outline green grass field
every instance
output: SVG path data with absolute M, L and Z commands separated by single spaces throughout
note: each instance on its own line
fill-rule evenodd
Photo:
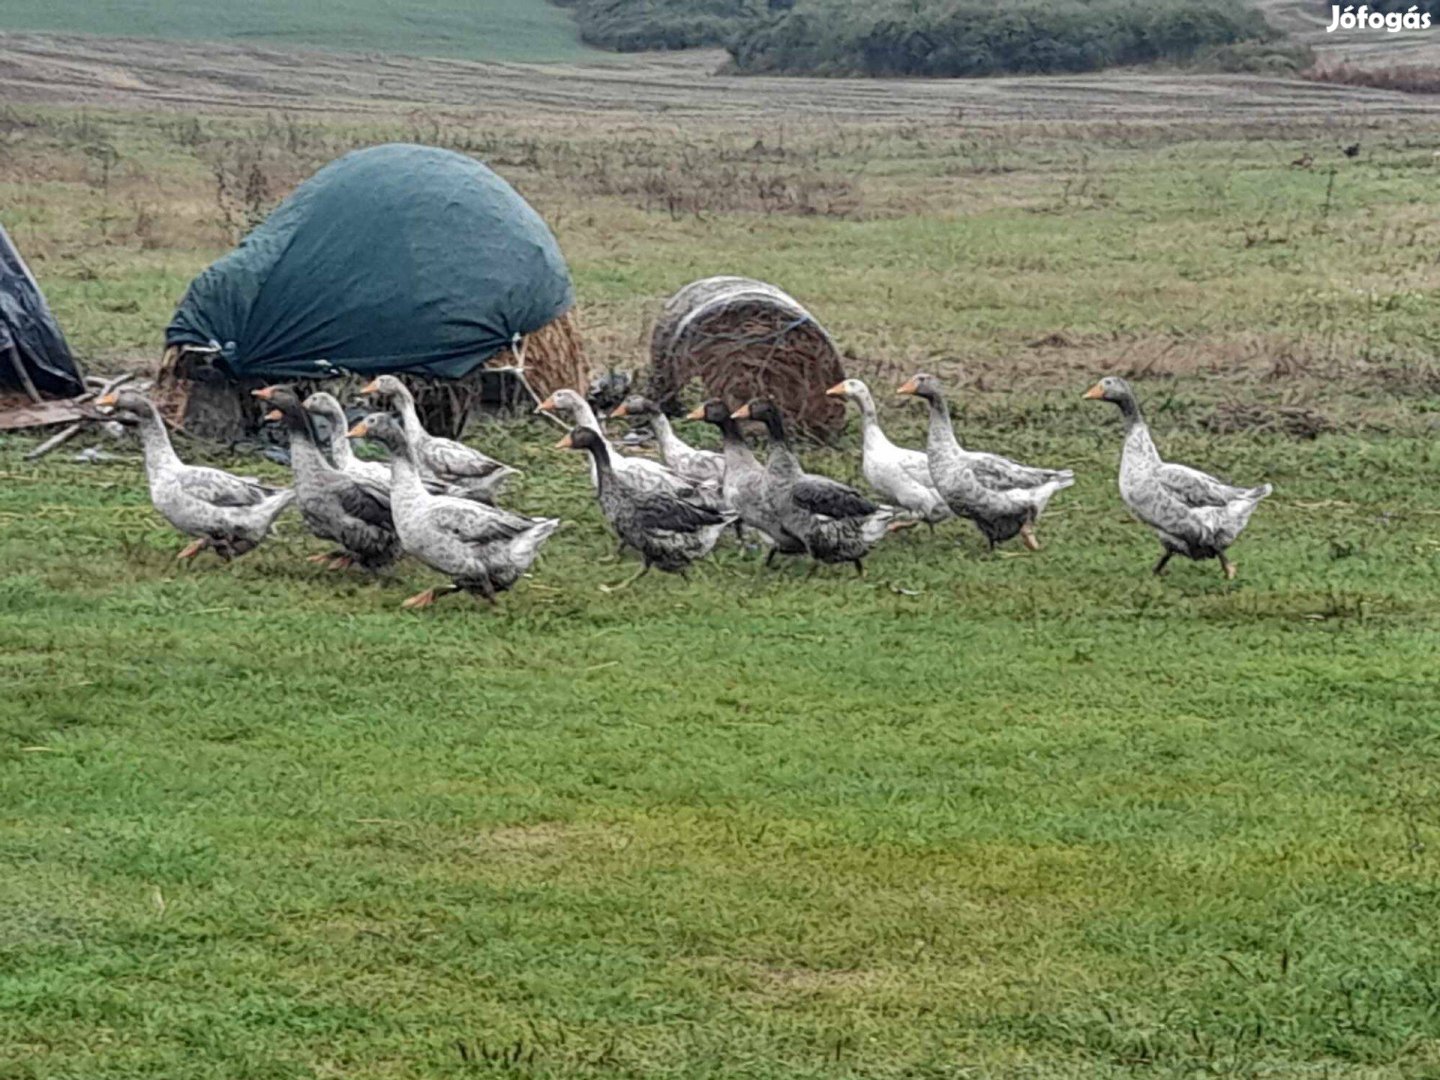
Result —
M 596 360 L 634 367 L 656 299 L 698 273 L 755 272 L 795 290 L 853 352 L 852 371 L 873 381 L 895 437 L 915 442 L 920 419 L 884 392 L 922 366 L 947 376 L 969 441 L 1079 473 L 1041 527 L 1045 551 L 987 556 L 968 526 L 887 538 L 862 581 L 846 570 L 765 572 L 728 545 L 689 582 L 656 575 L 613 597 L 596 586 L 621 579 L 578 457 L 550 449 L 556 430 L 534 419 L 480 425 L 472 437 L 525 472 L 513 505 L 566 518 L 535 572 L 492 611 L 461 597 L 419 614 L 396 605 L 436 578 L 412 564 L 382 582 L 322 572 L 303 559 L 322 548 L 289 516 L 276 539 L 233 565 L 174 563 L 181 543 L 149 508 L 137 462 L 23 464 L 24 438 L 0 446 L 0 1077 L 242 1077 L 1440 1077 L 1440 723 L 1440 528 L 1434 166 L 1440 128 L 1375 130 L 1354 167 L 1289 169 L 1299 152 L 1333 142 L 1328 128 L 999 130 L 796 122 L 778 155 L 754 147 L 766 133 L 693 123 L 680 143 L 657 139 L 663 119 L 591 128 L 447 116 L 425 141 L 465 144 L 516 180 L 554 223 L 572 263 Z M 148 359 L 184 282 L 229 242 L 213 171 L 259 169 L 276 196 L 315 163 L 358 143 L 426 131 L 421 122 L 223 118 L 8 110 L 0 205 L 81 351 L 104 368 Z M 1127 518 L 1113 485 L 1120 434 L 1113 410 L 1078 397 L 1104 371 L 1131 375 L 1168 456 L 1275 489 L 1234 551 L 1240 580 L 1189 562 L 1153 579 L 1154 539 Z M 855 479 L 855 434 L 808 464 Z M 280 478 L 264 461 L 214 459 Z
M 0 30 L 72 33 L 143 38 L 237 41 L 276 46 L 517 62 L 603 60 L 605 54 L 582 45 L 570 14 L 543 0 L 416 0 L 402 5 L 379 0 L 343 0 L 339 3 L 311 4 L 275 0 L 0 0 Z

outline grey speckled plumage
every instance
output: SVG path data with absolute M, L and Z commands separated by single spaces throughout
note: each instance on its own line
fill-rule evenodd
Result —
M 790 447 L 783 415 L 777 405 L 766 399 L 755 399 L 733 415 L 735 419 L 753 419 L 765 423 L 771 444 L 763 494 L 773 514 L 777 515 L 783 536 L 801 544 L 812 559 L 822 563 L 852 563 L 863 573 L 862 560 L 885 534 L 896 517 L 895 508 L 877 506 L 849 486 L 829 478 L 805 472 Z
M 1274 491 L 1269 483 L 1249 488 L 1229 485 L 1204 472 L 1187 466 L 1165 462 L 1158 453 L 1131 387 L 1123 378 L 1103 377 L 1084 397 L 1117 404 L 1127 425 L 1119 473 L 1119 493 L 1132 514 L 1155 531 L 1164 551 L 1154 570 L 1158 575 L 1175 553 L 1194 560 L 1217 558 L 1227 578 L 1234 578 L 1235 566 L 1225 554 L 1244 529 L 1258 503 Z
M 691 563 L 711 553 L 721 532 L 737 519 L 734 511 L 720 511 L 699 502 L 647 484 L 634 475 L 615 470 L 608 445 L 598 433 L 579 426 L 561 440 L 560 447 L 588 451 L 597 471 L 597 498 L 603 514 L 622 543 L 638 552 L 644 563 L 643 573 L 653 567 L 668 572 L 683 573 Z
M 1053 495 L 1075 483 L 1072 470 L 1052 470 L 1023 465 L 996 454 L 965 450 L 957 440 L 938 378 L 921 372 L 905 384 L 897 392 L 918 396 L 929 403 L 929 420 L 926 455 L 933 484 L 954 512 L 974 522 L 991 548 L 1020 534 L 1029 548 L 1039 549 L 1033 529 Z
M 325 421 L 329 437 L 325 447 L 335 467 L 358 479 L 388 489 L 392 472 L 388 463 L 363 460 L 354 454 L 347 432 L 350 425 L 340 402 L 330 394 L 320 391 L 307 396 L 303 404 L 307 411 Z M 430 493 L 474 500 L 493 504 L 510 478 L 519 474 L 516 469 L 504 465 L 486 475 L 462 484 L 447 483 L 422 469 L 422 480 Z
M 934 486 L 925 452 L 899 447 L 888 438 L 880 426 L 873 397 L 863 380 L 848 379 L 827 390 L 827 395 L 841 397 L 856 403 L 862 422 L 862 472 L 868 484 L 886 501 L 904 510 L 909 516 L 933 526 L 954 516 L 948 504 Z
M 640 485 L 655 490 L 667 491 L 682 498 L 691 499 L 715 509 L 723 509 L 724 503 L 719 484 L 711 482 L 695 483 L 680 476 L 666 464 L 647 458 L 623 454 L 609 442 L 592 408 L 578 392 L 561 388 L 539 405 L 540 411 L 567 414 L 575 426 L 593 431 L 605 441 L 614 471 L 628 475 Z M 593 457 L 589 465 L 592 484 L 598 484 L 598 474 Z
M 629 396 L 612 414 L 612 418 L 627 417 L 645 418 L 652 429 L 664 463 L 682 479 L 697 485 L 723 485 L 725 462 L 723 454 L 689 445 L 675 433 L 668 417 L 657 403 L 640 395 Z
M 176 530 L 197 539 L 181 555 L 187 558 L 207 546 L 226 560 L 252 551 L 267 536 L 275 519 L 296 498 L 294 490 L 276 488 L 217 469 L 184 464 L 175 453 L 162 419 L 150 400 L 130 390 L 100 398 L 99 405 L 114 405 L 117 419 L 138 425 L 152 504 Z
M 302 517 L 312 534 L 340 546 L 338 567 L 353 562 L 370 571 L 382 570 L 400 558 L 402 547 L 392 519 L 388 484 L 380 485 L 346 472 L 332 465 L 321 452 L 309 414 L 292 388 L 277 386 L 254 392 L 271 406 L 288 433 L 291 464 L 295 477 L 296 503 Z
M 467 591 L 493 601 L 495 595 L 512 587 L 529 568 L 547 539 L 560 524 L 559 519 L 528 517 L 473 501 L 430 494 L 424 487 L 416 458 L 401 423 L 388 413 L 371 414 L 351 431 L 354 436 L 374 437 L 386 445 L 392 456 L 391 510 L 404 552 L 452 579 L 453 584 L 444 592 Z M 442 590 L 430 589 L 406 601 L 407 608 L 432 604 Z
M 759 534 L 772 547 L 767 561 L 776 554 L 802 555 L 807 552 L 802 542 L 786 533 L 766 494 L 767 468 L 756 458 L 730 408 L 721 399 L 708 399 L 689 414 L 686 419 L 703 421 L 713 424 L 720 430 L 722 438 L 722 455 L 725 467 L 722 483 L 722 496 L 725 505 L 739 514 L 740 523 Z

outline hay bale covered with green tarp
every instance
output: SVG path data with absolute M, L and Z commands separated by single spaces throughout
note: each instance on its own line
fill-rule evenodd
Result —
M 473 158 L 439 148 L 392 143 L 353 152 L 330 163 L 305 182 L 233 250 L 194 279 L 166 331 L 168 364 L 185 355 L 202 361 L 207 374 L 178 370 L 175 378 L 232 382 L 240 386 L 284 380 L 314 380 L 342 374 L 370 377 L 385 372 L 431 379 L 459 380 L 502 351 L 508 359 L 512 342 L 537 332 L 567 313 L 574 303 L 569 271 L 552 232 L 531 206 L 504 180 Z

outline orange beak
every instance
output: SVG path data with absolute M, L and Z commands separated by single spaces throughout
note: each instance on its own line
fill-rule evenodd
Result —
M 568 433 L 555 444 L 555 448 L 568 449 L 574 448 L 570 433 Z
M 264 420 L 272 422 L 283 420 L 283 415 L 281 411 L 277 409 L 272 409 L 264 415 Z
M 705 419 L 705 410 L 703 405 L 697 407 L 686 415 L 685 419 L 690 420 L 701 420 Z
M 1083 399 L 1100 399 L 1104 397 L 1105 390 L 1102 384 L 1098 382 L 1082 395 Z
M 364 437 L 370 434 L 366 420 L 360 420 L 348 432 L 348 437 L 357 438 Z
M 750 405 L 747 403 L 731 414 L 731 418 L 737 420 L 747 420 L 751 418 Z
M 277 387 L 272 386 L 268 386 L 260 389 L 252 390 L 252 396 L 262 400 L 268 401 L 272 399 L 275 391 Z
M 118 394 L 111 392 L 98 399 L 95 404 L 99 407 L 112 407 L 118 404 Z
M 842 382 L 833 386 L 826 391 L 826 396 L 845 396 L 846 392 L 844 383 Z
M 630 415 L 626 404 L 622 404 L 610 413 L 610 419 L 626 417 Z
M 379 379 L 371 381 L 360 390 L 361 395 L 369 395 L 379 393 Z
M 911 395 L 915 394 L 918 388 L 916 381 L 913 377 L 897 389 L 896 393 L 900 395 Z
M 544 400 L 537 408 L 537 411 L 554 413 L 556 410 L 556 405 L 553 394 Z

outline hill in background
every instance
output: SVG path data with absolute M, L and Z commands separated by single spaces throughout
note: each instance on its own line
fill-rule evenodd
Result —
M 118 37 L 203 40 L 237 40 L 299 47 L 499 61 L 570 61 L 603 59 L 603 55 L 581 43 L 574 21 L 566 11 L 542 0 L 405 0 L 332 0 L 326 3 L 299 3 L 294 0 L 0 0 L 0 30 L 76 33 Z
M 841 0 L 566 0 L 572 2 L 583 39 L 592 45 L 625 51 L 719 45 L 730 50 L 734 70 L 744 73 L 946 77 L 1098 71 L 1106 68 L 1161 63 L 1221 69 L 1291 72 L 1310 63 L 1309 49 L 1291 42 L 1246 0 L 886 0 L 860 5 Z

